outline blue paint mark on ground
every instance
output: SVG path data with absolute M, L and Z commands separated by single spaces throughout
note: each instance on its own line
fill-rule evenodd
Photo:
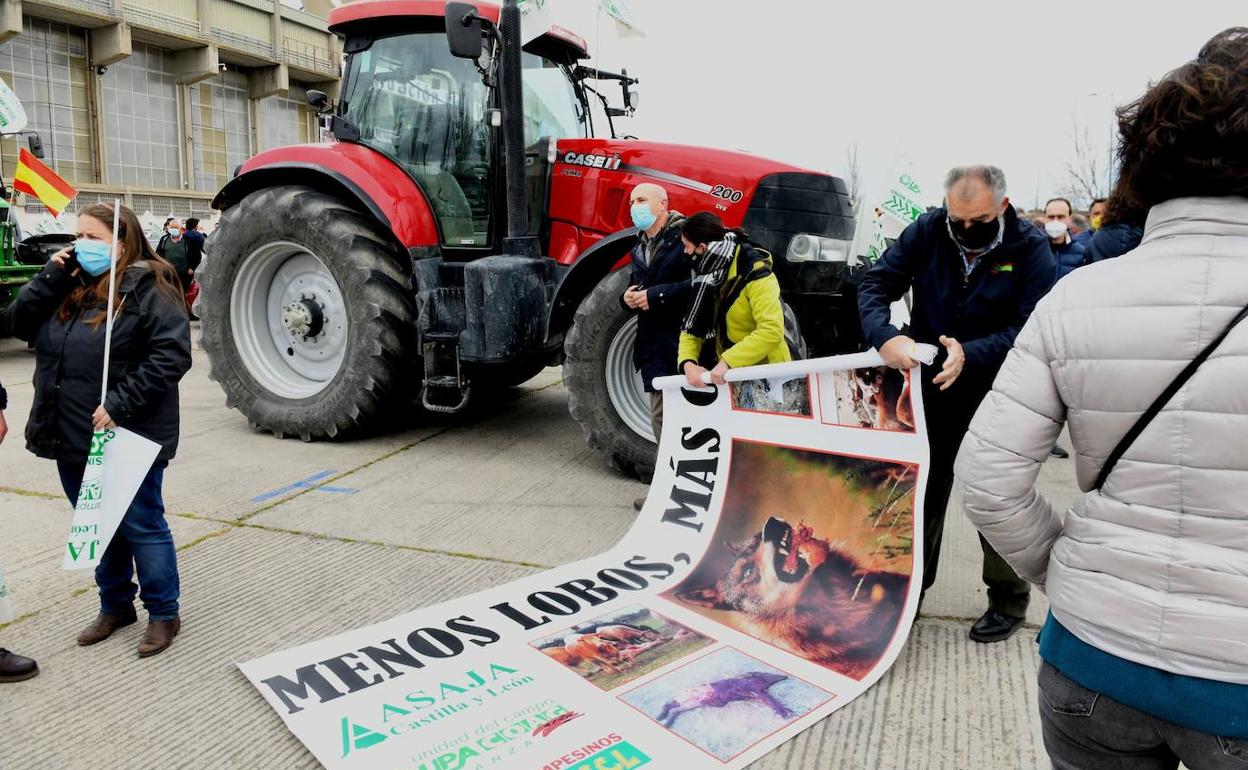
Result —
M 291 483 L 283 487 L 263 493 L 252 498 L 253 502 L 260 503 L 300 490 L 313 489 L 323 492 L 351 495 L 358 493 L 357 489 L 336 486 L 322 485 L 316 483 L 333 475 L 337 471 L 331 470 L 324 470 L 306 478 Z

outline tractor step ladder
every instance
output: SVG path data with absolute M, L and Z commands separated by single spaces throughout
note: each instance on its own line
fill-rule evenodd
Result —
M 458 352 L 459 332 L 428 332 L 423 335 L 424 378 L 421 393 L 421 402 L 423 407 L 431 412 L 453 414 L 462 411 L 469 401 L 472 388 L 463 377 Z

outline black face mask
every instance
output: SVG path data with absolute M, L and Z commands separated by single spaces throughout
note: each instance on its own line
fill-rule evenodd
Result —
M 968 251 L 981 251 L 991 245 L 998 235 L 1000 228 L 999 220 L 995 218 L 989 221 L 955 224 L 950 220 L 949 229 L 955 241 L 964 249 Z

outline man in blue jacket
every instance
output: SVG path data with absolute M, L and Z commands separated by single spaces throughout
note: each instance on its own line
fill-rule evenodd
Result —
M 944 348 L 932 365 L 914 373 L 921 378 L 931 456 L 924 508 L 924 591 L 936 578 L 945 515 L 953 479 L 953 463 L 971 419 L 1030 313 L 1055 282 L 1055 261 L 1045 234 L 1017 216 L 1007 197 L 1004 173 L 994 166 L 973 166 L 951 169 L 945 180 L 946 206 L 924 214 L 911 224 L 865 275 L 857 295 L 865 340 L 878 349 L 886 364 L 898 369 L 914 369 L 919 363 L 910 356 L 916 341 Z M 1029 587 L 981 537 L 984 554 L 983 579 L 988 588 L 989 608 L 971 629 L 970 638 L 983 643 L 1006 640 L 1021 625 L 1029 599 Z M 910 337 L 890 324 L 890 304 L 913 290 Z
M 682 244 L 680 224 L 684 218 L 679 212 L 669 210 L 667 193 L 661 186 L 644 182 L 633 189 L 630 198 L 630 215 L 639 232 L 639 239 L 631 253 L 629 286 L 621 298 L 623 305 L 639 319 L 632 363 L 641 372 L 645 388 L 650 397 L 652 427 L 657 441 L 662 427 L 662 394 L 653 389 L 653 380 L 657 377 L 677 374 L 678 340 L 690 293 L 691 269 Z M 635 510 L 641 510 L 645 497 L 634 501 Z
M 1045 221 L 1044 228 L 1054 254 L 1057 265 L 1057 275 L 1058 279 L 1089 262 L 1085 246 L 1069 233 L 1073 209 L 1069 199 L 1058 197 L 1049 200 L 1045 205 L 1044 214 Z

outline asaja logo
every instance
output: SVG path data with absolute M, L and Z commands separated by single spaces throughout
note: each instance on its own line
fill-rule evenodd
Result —
M 386 740 L 388 736 L 361 725 L 352 722 L 344 716 L 341 721 L 342 743 L 344 749 L 343 758 L 353 749 L 360 750 L 369 748 Z
M 1014 271 L 1014 263 L 1000 263 L 992 265 L 991 273 L 995 274 L 1005 273 Z

